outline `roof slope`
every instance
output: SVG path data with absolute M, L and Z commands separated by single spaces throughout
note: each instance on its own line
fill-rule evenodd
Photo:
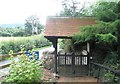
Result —
M 46 21 L 45 32 L 45 36 L 60 36 L 58 37 L 63 36 L 70 36 L 80 31 L 80 26 L 84 26 L 89 25 L 96 24 L 95 19 L 96 18 L 90 17 L 84 17 L 80 18 L 72 17 L 48 17 Z

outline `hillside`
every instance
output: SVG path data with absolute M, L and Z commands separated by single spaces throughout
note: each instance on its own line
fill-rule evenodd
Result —
M 0 27 L 5 28 L 11 28 L 20 27 L 24 27 L 24 24 L 16 23 L 12 23 L 14 24 L 0 24 Z

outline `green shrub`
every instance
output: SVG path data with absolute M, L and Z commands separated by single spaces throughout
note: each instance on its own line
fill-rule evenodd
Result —
M 41 71 L 39 64 L 38 66 L 38 61 L 34 60 L 35 59 L 30 60 L 29 57 L 24 54 L 18 56 L 19 61 L 17 62 L 14 61 L 14 58 L 10 66 L 10 75 L 6 78 L 5 78 L 3 82 L 8 83 L 8 82 L 11 83 L 18 83 L 16 84 L 21 83 L 19 84 L 24 83 L 26 84 L 27 82 L 27 84 L 33 82 L 41 82 L 42 73 L 42 69 Z M 34 57 L 33 54 L 32 56 Z M 12 55 L 11 57 L 13 57 Z
M 7 53 L 11 50 L 15 51 L 13 52 L 15 53 L 20 51 L 20 46 L 24 46 L 25 50 L 27 51 L 28 50 L 32 50 L 34 48 L 39 48 L 50 45 L 50 43 L 46 38 L 45 39 L 43 35 L 38 35 L 38 36 L 24 37 L 17 37 L 14 39 L 12 39 L 5 41 L 1 41 L 0 43 L 0 47 L 1 51 L 0 52 L 3 54 L 9 54 Z M 9 39 L 9 37 L 7 38 Z
M 97 14 L 97 16 L 99 19 L 99 20 L 107 22 L 111 21 L 115 21 L 116 17 L 117 19 L 117 13 L 116 15 L 113 11 L 109 10 L 105 10 L 107 11 L 104 11 L 100 13 Z
M 62 50 L 63 48 L 65 52 L 72 52 L 73 48 L 72 47 L 72 41 L 67 39 L 65 39 L 61 41 L 60 43 L 60 47 Z
M 117 42 L 117 37 L 116 37 L 110 33 L 108 34 L 97 34 L 96 37 L 98 38 L 99 42 L 111 43 L 116 42 Z

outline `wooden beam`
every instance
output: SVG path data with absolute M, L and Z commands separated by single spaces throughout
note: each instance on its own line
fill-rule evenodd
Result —
M 58 58 L 57 49 L 58 45 L 57 47 L 58 41 L 58 39 L 72 39 L 72 37 L 62 36 L 45 36 L 45 38 L 46 38 L 51 42 L 52 42 L 54 49 L 55 47 L 55 53 L 54 51 L 55 56 L 54 60 L 55 58 L 55 69 L 54 70 L 56 74 L 58 73 L 57 68 L 58 67 L 57 64 L 58 66 L 57 62 L 58 64 L 57 60 L 58 62 L 57 56 Z
M 58 38 L 54 38 L 53 45 L 53 46 L 55 49 L 55 72 L 57 75 L 57 48 Z
M 64 39 L 72 39 L 72 37 L 64 36 L 43 36 L 48 39 L 48 40 L 53 38 Z

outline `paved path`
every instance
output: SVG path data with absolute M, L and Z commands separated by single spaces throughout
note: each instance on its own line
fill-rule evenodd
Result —
M 0 77 L 4 76 L 9 74 L 9 67 L 1 69 L 0 69 Z M 11 60 L 3 60 L 5 61 L 1 61 L 0 64 L 0 68 L 3 68 L 2 67 L 3 65 L 7 65 L 11 63 L 13 61 Z M 18 61 L 18 58 L 16 57 L 13 58 L 15 59 L 13 60 Z

